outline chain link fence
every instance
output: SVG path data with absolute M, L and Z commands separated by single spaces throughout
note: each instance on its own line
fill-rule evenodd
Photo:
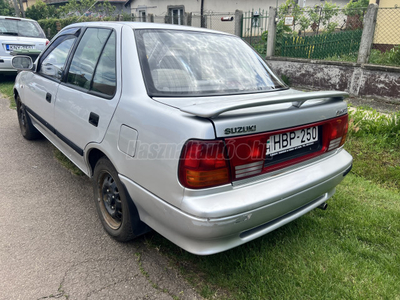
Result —
M 361 40 L 362 33 L 363 19 L 366 9 L 351 10 L 345 9 L 325 9 L 318 7 L 302 9 L 295 11 L 290 11 L 278 12 L 278 16 L 276 50 L 275 54 L 279 56 L 312 59 L 329 59 L 346 56 L 351 57 L 356 59 Z
M 370 57 L 370 63 L 381 64 L 395 65 L 400 66 L 400 7 L 394 7 L 392 8 L 379 8 L 378 10 L 376 23 L 373 44 Z

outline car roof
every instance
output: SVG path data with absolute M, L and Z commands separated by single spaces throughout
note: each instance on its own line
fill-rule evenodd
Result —
M 0 16 L 0 19 L 8 19 L 13 20 L 28 21 L 37 23 L 37 21 L 30 19 L 23 18 L 10 16 Z
M 89 22 L 75 23 L 70 25 L 64 28 L 79 27 L 101 27 L 111 25 L 112 27 L 127 26 L 131 27 L 133 29 L 171 29 L 176 30 L 204 32 L 217 33 L 231 35 L 231 34 L 223 32 L 208 29 L 189 26 L 176 25 L 160 23 L 139 22 L 111 21 L 103 21 L 101 22 Z

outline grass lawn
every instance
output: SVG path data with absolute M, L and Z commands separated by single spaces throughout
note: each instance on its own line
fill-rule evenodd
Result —
M 15 78 L 15 76 L 2 76 L 2 78 L 0 74 L 0 94 L 11 99 L 10 104 L 11 109 L 16 107 L 13 97 L 13 89 Z

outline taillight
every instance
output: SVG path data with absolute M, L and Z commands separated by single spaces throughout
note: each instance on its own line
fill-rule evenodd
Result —
M 329 120 L 272 132 L 228 138 L 224 140 L 189 140 L 183 148 L 179 168 L 179 178 L 182 185 L 189 188 L 197 189 L 211 187 L 226 184 L 236 180 L 247 178 L 277 170 L 302 162 L 341 147 L 345 143 L 348 127 L 348 115 Z M 303 146 L 294 145 L 290 148 L 271 154 L 269 147 L 273 138 L 278 136 L 282 137 L 282 141 L 289 143 L 289 138 L 295 138 L 299 132 L 304 132 L 304 138 L 308 133 L 312 142 Z M 311 137 L 315 136 L 314 141 Z
M 179 178 L 182 185 L 186 187 L 196 189 L 205 188 L 230 183 L 229 165 L 225 155 L 225 145 L 223 141 L 219 140 L 190 140 L 185 145 L 182 152 L 179 170 Z
M 348 115 L 344 115 L 346 116 L 339 117 L 332 120 L 326 125 L 329 133 L 329 143 L 327 151 L 331 151 L 340 147 L 344 144 L 347 136 L 348 126 Z
M 46 47 L 50 42 L 49 40 L 46 40 L 46 45 L 45 43 Z

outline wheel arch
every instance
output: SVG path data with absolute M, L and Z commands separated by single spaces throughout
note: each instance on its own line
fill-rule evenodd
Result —
M 87 160 L 89 167 L 89 177 L 93 177 L 95 167 L 97 163 L 100 158 L 104 157 L 111 161 L 107 155 L 102 151 L 97 148 L 92 148 L 88 150 L 87 155 Z

